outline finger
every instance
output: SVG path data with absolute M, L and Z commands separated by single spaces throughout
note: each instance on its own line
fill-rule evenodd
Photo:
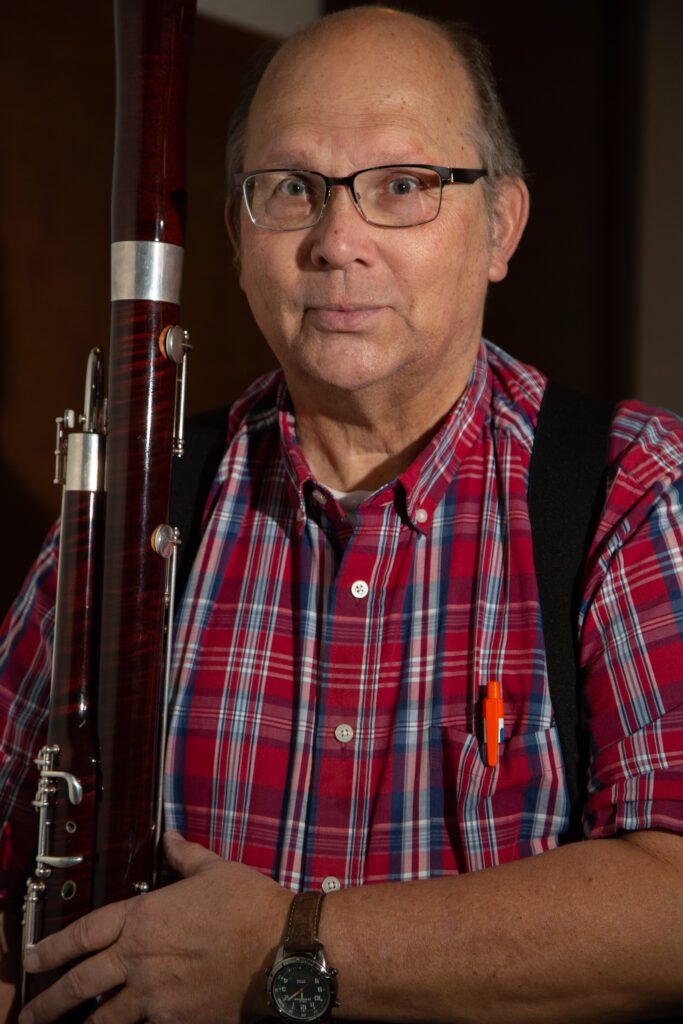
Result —
M 169 831 L 164 834 L 164 848 L 167 859 L 171 867 L 185 877 L 190 877 L 213 862 L 220 860 L 215 854 L 199 844 L 189 842 L 176 832 Z
M 39 972 L 61 966 L 87 953 L 103 949 L 112 944 L 120 934 L 125 918 L 129 901 L 124 901 L 101 908 L 79 919 L 64 929 L 49 936 L 36 945 L 24 958 L 24 966 L 29 973 Z
M 20 1019 L 21 1024 L 25 1024 L 24 1017 L 35 1024 L 41 1024 L 58 1019 L 65 1013 L 84 1002 L 125 984 L 126 976 L 121 959 L 109 950 L 81 962 L 28 1004 Z
M 130 988 L 124 987 L 110 999 L 105 1002 L 88 1017 L 88 1024 L 134 1024 L 147 1019 L 146 1013 L 142 1007 L 139 999 L 135 996 Z

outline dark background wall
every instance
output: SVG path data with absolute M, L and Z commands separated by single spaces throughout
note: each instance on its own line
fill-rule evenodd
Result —
M 492 288 L 486 327 L 490 337 L 520 357 L 536 364 L 558 381 L 613 396 L 636 392 L 640 325 L 638 304 L 644 152 L 653 152 L 650 194 L 657 197 L 669 166 L 674 125 L 680 124 L 680 108 L 670 112 L 671 82 L 662 78 L 658 137 L 642 145 L 650 124 L 646 38 L 654 12 L 673 12 L 678 0 L 498 0 L 416 0 L 405 8 L 468 21 L 490 46 L 501 91 L 525 158 L 532 195 L 532 220 L 506 281 Z M 5 142 L 0 167 L 0 459 L 4 548 L 0 578 L 0 615 L 7 606 L 58 508 L 59 494 L 52 484 L 53 418 L 67 406 L 81 407 L 85 354 L 94 343 L 105 346 L 108 332 L 108 214 L 113 123 L 113 35 L 109 3 L 75 0 L 65 5 L 38 0 L 6 8 L 0 40 L 0 91 Z M 188 175 L 190 200 L 183 317 L 195 345 L 190 368 L 189 411 L 210 407 L 236 396 L 251 379 L 274 363 L 252 323 L 236 282 L 222 222 L 223 189 L 222 168 L 225 127 L 245 66 L 264 37 L 199 17 L 193 54 Z M 681 210 L 679 177 L 673 177 L 665 205 L 649 230 L 649 252 L 659 252 L 667 230 L 678 254 L 680 233 L 670 230 Z M 672 309 L 670 295 L 683 291 L 669 281 L 669 298 L 662 300 L 658 265 L 648 261 L 651 309 Z M 658 31 L 671 48 L 670 64 L 680 83 L 680 43 L 665 17 Z M 664 342 L 679 346 L 671 314 L 662 329 Z M 679 277 L 674 259 L 667 260 L 671 278 Z M 348 5 L 328 0 L 328 10 Z
M 67 5 L 39 0 L 5 9 L 0 44 L 0 91 L 4 140 L 0 168 L 0 442 L 1 527 L 4 538 L 0 578 L 0 618 L 13 597 L 59 507 L 60 495 L 53 483 L 54 417 L 68 407 L 82 410 L 84 364 L 91 345 L 107 348 L 109 326 L 109 209 L 113 145 L 114 67 L 112 4 L 102 0 L 71 0 Z M 191 331 L 194 348 L 189 375 L 189 411 L 212 407 L 238 395 L 253 378 L 275 364 L 251 319 L 236 281 L 223 222 L 223 150 L 228 117 L 248 60 L 265 38 L 208 19 L 197 18 L 194 44 L 189 120 L 188 173 L 189 211 L 183 295 L 183 322 Z
M 502 98 L 525 161 L 532 198 L 530 222 L 506 281 L 491 288 L 486 329 L 490 338 L 564 383 L 609 396 L 632 392 L 633 305 L 634 291 L 632 249 L 635 244 L 638 137 L 641 130 L 640 47 L 644 5 L 630 0 L 529 0 L 519 3 L 482 3 L 478 0 L 417 0 L 400 4 L 407 11 L 467 22 L 489 46 Z M 343 0 L 327 0 L 328 11 L 354 6 Z

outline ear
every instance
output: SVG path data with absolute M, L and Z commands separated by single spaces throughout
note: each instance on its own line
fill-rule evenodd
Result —
M 520 178 L 504 178 L 498 182 L 498 194 L 493 212 L 493 233 L 489 273 L 489 281 L 496 282 L 503 280 L 507 274 L 509 262 L 517 248 L 528 219 L 529 209 L 529 193 L 525 184 Z

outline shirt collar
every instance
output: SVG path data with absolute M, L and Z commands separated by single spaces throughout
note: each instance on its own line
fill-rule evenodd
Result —
M 428 532 L 434 511 L 446 492 L 458 469 L 482 430 L 491 402 L 492 383 L 485 346 L 482 341 L 466 387 L 437 432 L 403 474 L 377 491 L 363 502 L 363 508 L 370 503 L 385 505 L 393 501 L 397 511 L 420 533 Z M 315 479 L 298 442 L 294 412 L 283 375 L 277 394 L 281 454 L 288 477 L 290 495 L 297 508 L 297 516 L 301 522 L 306 516 L 306 496 L 316 492 L 330 497 L 330 503 L 337 504 L 330 491 Z
M 403 489 L 406 512 L 413 526 L 422 533 L 427 532 L 434 510 L 443 498 L 457 471 L 480 434 L 491 405 L 492 384 L 485 346 L 482 341 L 467 384 L 463 392 L 452 408 L 440 428 L 405 472 L 397 478 L 396 486 Z

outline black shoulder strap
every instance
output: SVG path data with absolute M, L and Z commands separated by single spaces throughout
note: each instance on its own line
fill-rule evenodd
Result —
M 180 529 L 181 542 L 178 553 L 178 562 L 176 580 L 176 591 L 178 598 L 182 595 L 201 537 L 201 519 L 211 485 L 225 449 L 225 443 L 230 405 L 202 413 L 189 419 L 185 427 L 185 451 L 183 457 L 174 461 L 171 500 L 171 523 Z
M 548 383 L 541 406 L 531 464 L 528 495 L 535 567 L 538 585 L 551 696 L 565 763 L 572 810 L 569 838 L 579 838 L 582 797 L 585 787 L 588 752 L 580 727 L 580 676 L 576 643 L 578 616 L 583 568 L 604 501 L 609 430 L 613 412 L 612 404 Z

